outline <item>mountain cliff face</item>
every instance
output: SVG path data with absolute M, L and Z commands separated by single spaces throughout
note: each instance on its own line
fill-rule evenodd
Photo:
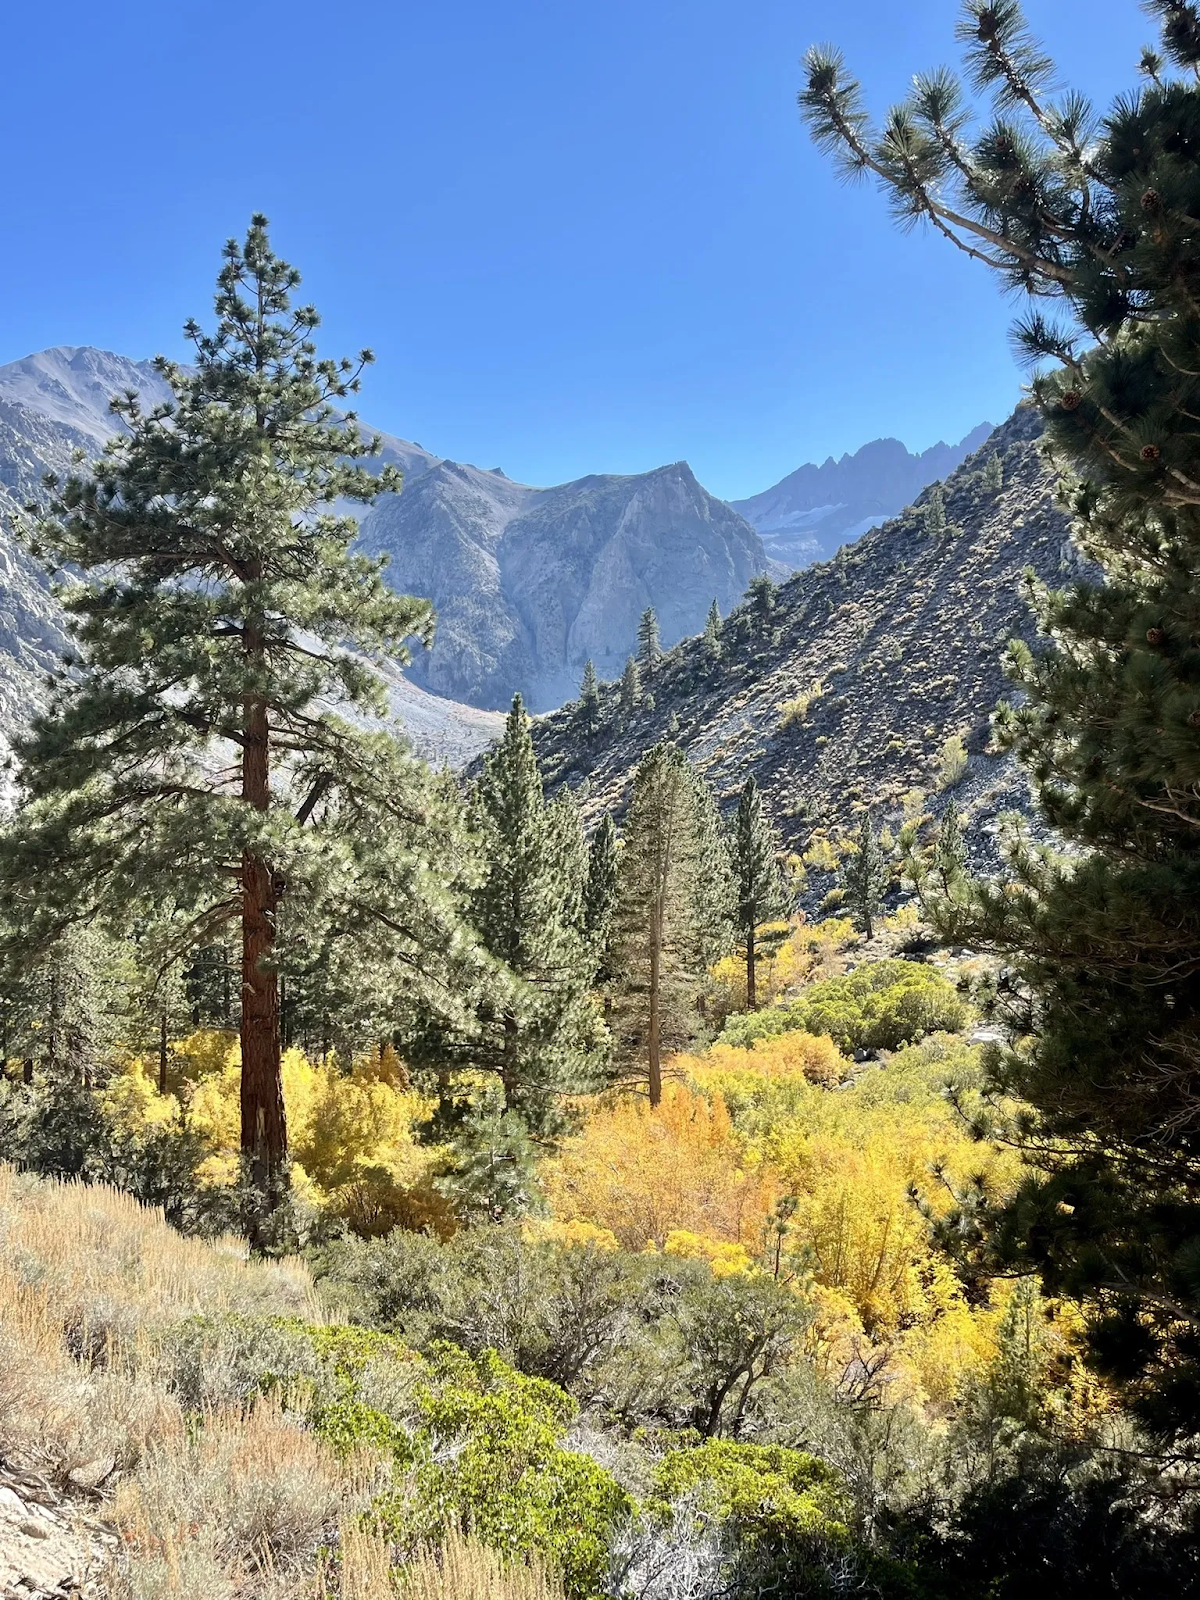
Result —
M 981 446 L 993 430 L 984 422 L 955 446 L 940 442 L 919 454 L 911 454 L 898 439 L 878 439 L 839 459 L 828 458 L 822 465 L 806 464 L 760 494 L 731 504 L 759 531 L 769 557 L 793 570 L 833 556 L 838 548 L 899 513 L 927 487 L 944 478 Z
M 638 618 L 648 605 L 656 608 L 665 643 L 700 628 L 713 598 L 727 611 L 768 563 L 758 534 L 734 511 L 705 492 L 684 462 L 632 477 L 594 476 L 554 488 L 537 489 L 511 482 L 505 475 L 437 457 L 416 444 L 383 433 L 379 461 L 397 465 L 406 476 L 403 494 L 385 497 L 362 518 L 362 548 L 389 557 L 388 580 L 396 589 L 432 598 L 438 613 L 438 636 L 432 652 L 420 652 L 407 676 L 425 692 L 486 709 L 505 709 L 517 689 L 537 711 L 556 706 L 575 693 L 584 664 L 591 655 L 601 673 L 617 673 L 635 643 Z M 9 484 L 18 500 L 36 494 L 42 471 L 65 467 L 75 447 L 94 454 L 118 426 L 107 406 L 111 395 L 135 389 L 149 406 L 170 397 L 152 364 L 85 347 L 57 347 L 0 368 L 0 484 Z
M 789 849 L 804 849 L 815 827 L 848 828 L 860 803 L 870 804 L 877 822 L 898 822 L 917 791 L 936 813 L 941 807 L 939 751 L 950 734 L 963 736 L 970 759 L 954 797 L 967 811 L 973 852 L 988 857 L 996 813 L 1028 803 L 1023 777 L 1009 762 L 988 753 L 990 711 L 1009 688 L 1001 667 L 1004 644 L 1013 635 L 1033 639 L 1032 621 L 1020 587 L 1026 566 L 1053 582 L 1075 569 L 1078 558 L 1038 450 L 1040 421 L 1024 406 L 944 483 L 947 529 L 941 536 L 926 533 L 920 504 L 841 551 L 836 559 L 796 574 L 778 590 L 775 614 L 764 629 L 744 607 L 723 624 L 720 658 L 713 660 L 697 637 L 672 650 L 650 686 L 654 704 L 623 718 L 614 686 L 605 687 L 601 728 L 588 737 L 571 705 L 538 723 L 535 735 L 550 784 L 577 789 L 589 817 L 624 806 L 633 770 L 644 751 L 662 737 L 675 737 L 729 806 L 752 770 Z M 994 448 L 1003 458 L 1004 483 L 999 492 L 987 489 L 982 468 Z
M 666 645 L 699 628 L 714 597 L 725 611 L 743 595 L 750 578 L 767 566 L 760 539 L 743 518 L 702 489 L 685 462 L 636 476 L 592 476 L 554 488 L 535 489 L 511 482 L 502 474 L 444 461 L 369 512 L 362 525 L 362 548 L 389 557 L 388 580 L 399 589 L 432 597 L 439 616 L 435 648 L 414 663 L 413 677 L 436 692 L 482 706 L 503 707 L 518 689 L 535 711 L 557 706 L 576 692 L 585 660 L 592 658 L 600 675 L 616 676 L 636 644 L 637 623 L 646 606 L 654 606 Z

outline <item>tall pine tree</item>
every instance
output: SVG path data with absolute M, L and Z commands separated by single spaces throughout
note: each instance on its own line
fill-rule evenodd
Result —
M 566 794 L 546 803 L 528 718 L 519 694 L 513 702 L 501 743 L 488 755 L 471 804 L 487 869 L 471 901 L 471 919 L 481 942 L 495 963 L 495 977 L 467 1025 L 446 1025 L 435 1018 L 413 1049 L 414 1057 L 445 1080 L 450 1072 L 461 1089 L 482 1073 L 499 1087 L 499 1116 L 516 1115 L 535 1141 L 550 1142 L 563 1130 L 565 1097 L 598 1085 L 607 1063 L 609 1037 L 591 992 L 595 974 L 593 944 L 585 925 L 588 858 L 575 803 Z
M 357 524 L 335 508 L 400 486 L 391 470 L 374 475 L 355 460 L 379 448 L 333 408 L 355 391 L 368 351 L 355 362 L 319 360 L 311 337 L 319 319 L 313 307 L 292 304 L 299 275 L 272 252 L 263 217 L 255 217 L 243 243 L 229 241 L 218 281 L 213 332 L 188 323 L 193 365 L 155 363 L 174 398 L 147 412 L 132 394 L 112 402 L 125 428 L 86 475 L 51 485 L 52 502 L 36 523 L 35 544 L 56 570 L 80 574 L 63 588 L 83 667 L 81 680 L 63 679 L 51 709 L 18 745 L 23 802 L 0 847 L 0 884 L 7 914 L 31 946 L 50 942 L 70 924 L 108 919 L 119 926 L 168 895 L 180 909 L 179 946 L 209 946 L 227 923 L 237 926 L 241 947 L 242 1147 L 257 1202 L 246 1219 L 253 1233 L 283 1195 L 288 1138 L 280 1080 L 280 908 L 301 940 L 369 946 L 389 1001 L 409 982 L 440 988 L 451 1006 L 455 991 L 437 971 L 463 942 L 454 893 L 470 854 L 453 844 L 454 808 L 430 792 L 422 771 L 387 734 L 365 732 L 331 708 L 380 717 L 387 706 L 373 662 L 406 658 L 408 639 L 431 635 L 428 603 L 391 593 L 378 564 L 349 552 Z
M 946 239 L 1039 301 L 1017 327 L 1029 355 L 1050 363 L 1033 381 L 1081 548 L 1103 569 L 1103 582 L 1077 577 L 1058 593 L 1030 585 L 1044 642 L 1010 647 L 1009 669 L 1024 696 L 998 715 L 998 737 L 1029 769 L 1043 815 L 1071 849 L 1061 853 L 1013 830 L 1006 881 L 930 897 L 930 909 L 945 938 L 996 951 L 1006 964 L 1012 1047 L 998 1058 L 993 1084 L 1035 1106 L 1039 1120 L 1026 1133 L 1037 1171 L 988 1229 L 992 1253 L 1012 1271 L 1038 1267 L 1050 1292 L 1076 1294 L 1089 1305 L 1091 1354 L 1163 1431 L 1200 1432 L 1200 658 L 1200 159 L 1200 8 L 1183 0 L 1151 0 L 1162 25 L 1163 51 L 1143 56 L 1144 84 L 1099 119 L 1081 94 L 1056 92 L 1056 73 L 1012 0 L 969 0 L 959 26 L 973 90 L 993 95 L 996 112 L 981 128 L 957 79 L 945 70 L 916 78 L 911 96 L 875 131 L 839 56 L 812 51 L 801 104 L 819 141 L 836 152 L 850 172 L 875 174 L 904 219 L 925 219 Z
M 661 637 L 656 613 L 653 607 L 648 607 L 641 616 L 638 628 L 638 648 L 637 659 L 643 676 L 647 681 L 653 676 L 662 655 Z
M 708 965 L 728 948 L 733 890 L 728 858 L 712 796 L 678 747 L 664 741 L 647 753 L 636 772 L 620 858 L 613 938 L 614 1024 L 623 1056 L 647 1082 L 652 1106 L 661 1102 L 663 1054 L 690 1044 L 703 1030 L 697 1004 Z
M 754 1011 L 757 1001 L 757 979 L 758 927 L 785 912 L 787 901 L 778 861 L 779 843 L 774 829 L 763 811 L 761 795 L 755 777 L 751 773 L 743 788 L 731 830 L 729 842 L 736 896 L 736 925 L 745 949 L 747 980 L 747 1008 Z

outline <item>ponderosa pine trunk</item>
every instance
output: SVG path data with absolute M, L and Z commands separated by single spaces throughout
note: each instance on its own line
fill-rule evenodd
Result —
M 747 1010 L 753 1012 L 756 1008 L 756 946 L 755 929 L 752 924 L 747 933 L 746 940 L 747 1000 Z
M 270 865 L 259 855 L 247 849 L 242 856 L 242 999 L 240 1032 L 241 1054 L 241 1146 L 251 1182 L 270 1213 L 281 1200 L 287 1148 L 286 1118 L 282 1092 L 280 1013 L 278 975 L 270 965 L 274 942 L 277 896 Z M 250 695 L 245 699 L 242 762 L 242 801 L 265 813 L 270 803 L 269 730 L 267 707 L 261 696 Z M 251 1243 L 258 1243 L 264 1218 L 261 1214 L 248 1218 Z M 248 655 L 261 657 L 261 645 L 247 629 Z

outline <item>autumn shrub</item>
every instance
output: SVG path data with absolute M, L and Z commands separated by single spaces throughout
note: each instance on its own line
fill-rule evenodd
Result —
M 757 1248 L 776 1193 L 770 1177 L 759 1165 L 745 1159 L 721 1095 L 705 1096 L 677 1081 L 666 1085 L 661 1104 L 653 1108 L 641 1097 L 629 1096 L 598 1104 L 588 1117 L 582 1135 L 570 1141 L 546 1168 L 545 1188 L 553 1214 L 564 1220 L 579 1218 L 611 1231 L 626 1249 L 640 1250 L 649 1242 L 661 1248 L 671 1230 L 681 1228 Z
M 323 1218 L 365 1235 L 380 1235 L 399 1225 L 448 1233 L 455 1225 L 452 1207 L 435 1185 L 443 1160 L 441 1151 L 420 1142 L 415 1131 L 428 1115 L 428 1105 L 408 1087 L 407 1073 L 389 1046 L 344 1064 L 332 1057 L 313 1063 L 297 1048 L 284 1051 L 282 1073 L 296 1202 Z M 135 1056 L 122 1061 L 96 1100 L 97 1112 L 117 1144 L 188 1154 L 194 1190 L 190 1213 L 215 1212 L 222 1195 L 233 1195 L 240 1178 L 240 1045 L 235 1035 L 207 1028 L 171 1044 L 166 1094 L 158 1092 L 158 1062 Z
M 801 922 L 792 927 L 785 923 L 767 924 L 760 930 L 756 966 L 756 988 L 758 996 L 767 1004 L 807 983 L 843 972 L 845 965 L 845 949 L 857 940 L 850 918 L 829 917 L 815 923 Z M 747 999 L 746 953 L 742 949 L 724 957 L 710 969 L 710 987 L 707 999 L 708 1014 L 719 1024 L 732 1013 L 744 1009 Z
M 718 1042 L 742 1047 L 796 1029 L 828 1035 L 843 1052 L 896 1050 L 934 1031 L 956 1032 L 967 1019 L 967 1006 L 950 982 L 932 968 L 916 962 L 889 959 L 863 964 L 853 972 L 811 984 L 792 1003 L 729 1019 Z

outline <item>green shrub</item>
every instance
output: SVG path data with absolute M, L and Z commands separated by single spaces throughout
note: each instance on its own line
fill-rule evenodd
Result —
M 730 1018 L 720 1038 L 723 1043 L 747 1047 L 759 1039 L 797 1030 L 828 1035 L 845 1054 L 860 1050 L 896 1050 L 932 1032 L 956 1032 L 966 1021 L 967 1007 L 955 988 L 933 968 L 913 962 L 891 959 L 862 965 L 855 972 L 812 984 L 791 1004 Z
M 852 1554 L 849 1499 L 838 1473 L 807 1453 L 781 1447 L 711 1441 L 697 1448 L 668 1451 L 657 1468 L 649 1514 L 665 1520 L 682 1501 L 699 1516 L 713 1518 L 726 1531 L 726 1548 L 732 1552 L 728 1592 L 739 1594 L 785 1592 L 812 1596 L 836 1591 L 832 1572 Z
M 510 1556 L 538 1552 L 562 1574 L 567 1596 L 587 1600 L 602 1596 L 612 1535 L 635 1512 L 634 1502 L 606 1470 L 587 1457 L 563 1448 L 560 1440 L 576 1409 L 570 1398 L 548 1381 L 518 1375 L 491 1351 L 474 1360 L 449 1346 L 435 1352 L 421 1396 L 416 1464 L 402 1484 L 378 1497 L 372 1510 L 386 1537 L 407 1548 L 442 1539 L 450 1528 L 467 1528 L 484 1543 Z M 377 1425 L 364 1417 L 364 1428 Z

